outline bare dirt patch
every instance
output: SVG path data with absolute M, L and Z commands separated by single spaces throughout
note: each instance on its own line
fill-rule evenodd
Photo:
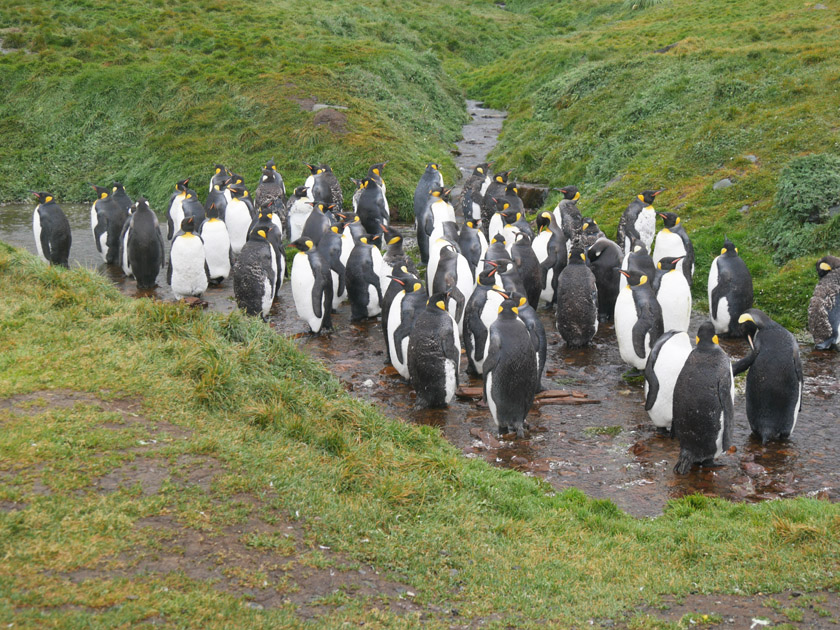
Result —
M 317 126 L 320 125 L 326 125 L 329 130 L 334 133 L 340 135 L 346 134 L 347 117 L 344 113 L 331 108 L 326 108 L 318 111 L 313 118 L 313 124 Z

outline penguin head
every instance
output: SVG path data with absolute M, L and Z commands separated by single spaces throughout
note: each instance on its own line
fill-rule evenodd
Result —
M 664 188 L 657 190 L 644 190 L 636 197 L 647 205 L 651 205 L 654 201 L 656 196 L 665 190 Z
M 840 258 L 832 256 L 825 256 L 816 263 L 816 270 L 819 278 L 822 278 L 834 270 L 840 268 Z
M 197 201 L 197 192 L 191 189 L 187 188 L 183 191 L 184 198 L 187 199 L 196 199 Z
M 497 271 L 497 267 L 493 264 L 489 264 L 493 261 L 485 261 L 486 265 L 484 270 L 480 272 L 477 281 L 479 285 L 487 287 L 493 287 L 495 284 L 495 278 Z
M 515 268 L 514 262 L 510 259 L 504 258 L 506 259 L 498 259 L 491 262 L 486 260 L 487 264 L 493 264 L 496 266 L 498 274 L 502 275 L 506 273 Z
M 214 169 L 214 175 L 217 175 L 228 174 L 228 172 L 225 166 L 221 164 L 215 164 Z
M 125 189 L 122 183 L 118 182 L 119 181 L 115 181 L 111 183 L 112 191 L 111 189 L 112 194 L 120 192 L 125 193 Z
M 236 199 L 246 198 L 249 194 L 247 189 L 243 185 L 239 184 L 229 185 L 228 188 L 230 191 L 232 197 Z
M 531 238 L 526 232 L 520 231 L 515 232 L 514 241 L 515 244 L 524 244 L 530 247 L 531 245 Z
M 709 321 L 705 321 L 699 328 L 697 332 L 696 340 L 697 350 L 709 350 L 713 349 L 719 345 L 719 338 L 715 332 L 714 325 Z
M 367 177 L 372 179 L 382 181 L 382 173 L 387 162 L 377 163 L 372 165 L 369 169 Z
M 276 171 L 276 165 L 273 159 L 273 158 L 268 160 L 265 164 L 263 168 L 263 171 L 269 170 L 272 171 Z
M 674 271 L 681 260 L 683 260 L 684 256 L 677 257 L 664 257 L 658 261 L 657 266 L 658 269 L 667 272 Z
M 436 163 L 428 163 L 426 166 L 426 170 L 429 172 L 435 172 L 439 171 L 440 167 L 440 165 Z
M 750 325 L 760 330 L 768 326 L 773 323 L 772 319 L 759 309 L 754 308 L 750 308 L 739 316 L 738 323 L 745 327 Z
M 572 200 L 577 201 L 580 197 L 580 193 L 577 187 L 573 185 L 571 185 L 560 189 L 559 191 L 564 195 L 564 199 L 568 200 Z
M 150 210 L 147 199 L 140 197 L 136 201 L 133 205 L 132 212 L 143 211 Z
M 518 195 L 518 188 L 516 183 L 515 181 L 513 182 L 509 182 L 506 184 L 505 193 L 511 195 Z
M 537 229 L 541 232 L 547 229 L 551 226 L 554 216 L 552 212 L 548 211 L 544 211 L 539 213 L 536 219 L 536 225 Z
M 242 186 L 244 189 L 244 179 L 240 174 L 231 173 L 226 183 L 229 189 L 235 186 Z
M 298 239 L 290 243 L 291 246 L 297 249 L 301 252 L 307 252 L 314 248 L 314 243 L 308 236 L 303 236 Z
M 186 178 L 186 179 L 176 182 L 175 187 L 176 191 L 183 194 L 187 189 L 190 178 Z
M 430 296 L 427 301 L 427 310 L 433 311 L 440 310 L 446 312 L 446 303 L 450 293 L 446 292 L 439 292 Z
M 520 299 L 511 294 L 499 292 L 505 299 L 503 300 L 498 309 L 498 319 L 514 319 L 518 318 L 520 303 Z
M 569 252 L 569 259 L 568 263 L 571 265 L 582 264 L 587 264 L 587 259 L 585 251 L 583 247 L 578 240 L 573 243 L 571 248 Z
M 582 220 L 582 233 L 589 235 L 596 235 L 601 231 L 595 219 L 591 217 L 584 217 Z
M 507 184 L 509 176 L 512 172 L 512 168 L 511 170 L 505 171 L 500 172 L 495 175 L 494 180 L 495 182 L 503 184 Z
M 491 244 L 495 243 L 499 243 L 503 245 L 505 245 L 505 240 L 504 236 L 500 233 L 497 233 L 497 234 L 493 236 L 491 240 Z
M 307 195 L 308 188 L 305 186 L 299 186 L 294 189 L 294 196 L 295 196 L 300 199 L 301 198 L 305 198 Z
M 724 244 L 721 250 L 721 255 L 728 257 L 738 257 L 738 249 L 730 239 L 725 236 Z
M 195 220 L 193 216 L 189 216 L 184 218 L 181 222 L 181 229 L 184 233 L 188 234 L 192 234 L 195 229 Z
M 637 270 L 620 270 L 620 272 L 627 280 L 627 287 L 631 289 L 633 288 L 642 286 L 647 284 L 649 280 L 648 276 L 644 272 Z
M 110 195 L 110 189 L 106 187 L 102 187 L 94 184 L 90 184 L 92 188 L 96 191 L 97 199 L 107 199 Z
M 31 191 L 38 201 L 39 204 L 45 204 L 53 202 L 54 198 L 52 194 L 48 192 L 39 192 Z
M 680 223 L 680 217 L 676 213 L 670 212 L 666 212 L 662 213 L 657 213 L 663 220 L 665 229 L 669 229 L 674 227 Z
M 386 245 L 394 245 L 399 243 L 403 241 L 403 237 L 394 229 L 387 229 L 387 226 L 384 224 L 380 224 L 386 237 Z
M 215 203 L 211 203 L 209 207 L 206 212 L 206 216 L 208 220 L 213 220 L 219 218 L 219 211 Z
M 276 174 L 277 176 L 276 170 L 269 168 L 263 168 L 262 172 L 261 181 L 264 182 L 272 182 L 276 180 Z
M 477 176 L 486 176 L 490 174 L 489 168 L 491 163 L 486 162 L 477 165 L 474 169 L 473 174 Z

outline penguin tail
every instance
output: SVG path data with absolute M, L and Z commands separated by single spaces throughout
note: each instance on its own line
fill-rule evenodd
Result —
M 515 431 L 518 439 L 524 439 L 525 437 L 525 430 L 524 425 L 520 424 L 516 427 Z
M 681 449 L 677 463 L 674 468 L 674 473 L 682 475 L 687 474 L 691 468 L 694 462 L 694 458 L 684 449 Z

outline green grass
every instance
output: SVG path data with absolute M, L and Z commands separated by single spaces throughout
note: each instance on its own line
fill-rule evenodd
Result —
M 121 413 L 83 401 L 64 408 L 34 402 L 3 412 L 0 439 L 1 505 L 16 501 L 17 509 L 0 509 L 0 544 L 5 569 L 0 577 L 1 617 L 23 628 L 48 622 L 57 627 L 112 627 L 158 616 L 177 626 L 297 627 L 305 624 L 292 605 L 263 610 L 247 609 L 242 599 L 182 573 L 119 573 L 137 550 L 166 549 L 165 530 L 137 527 L 146 518 L 166 518 L 185 531 L 209 540 L 232 527 L 258 517 L 268 529 L 239 538 L 246 549 L 298 567 L 334 567 L 336 551 L 355 563 L 369 563 L 387 578 L 407 585 L 433 628 L 484 620 L 492 626 L 544 627 L 546 621 L 568 627 L 594 617 L 620 619 L 635 607 L 691 591 L 756 593 L 837 588 L 840 512 L 837 505 L 804 498 L 745 505 L 695 495 L 670 502 L 659 519 L 634 520 L 608 501 L 589 499 L 576 489 L 557 494 L 544 482 L 464 457 L 435 430 L 386 419 L 370 406 L 351 398 L 328 372 L 262 323 L 239 314 L 204 313 L 179 305 L 124 298 L 104 279 L 89 271 L 48 268 L 26 253 L 0 246 L 0 396 L 59 389 L 93 393 L 105 402 L 138 397 L 146 424 L 121 423 Z M 150 453 L 132 451 L 144 442 L 171 471 L 185 469 L 184 457 L 213 459 L 221 469 L 208 488 L 181 485 L 172 477 L 150 492 L 138 483 L 103 493 L 95 481 L 141 466 Z M 323 616 L 313 628 L 365 621 L 371 627 L 404 627 L 412 624 L 351 590 L 326 597 Z M 225 575 L 260 592 L 271 567 L 244 569 L 228 559 Z M 68 574 L 115 565 L 96 579 L 72 583 Z M 284 535 L 286 522 L 301 529 L 296 557 Z M 292 578 L 268 586 L 296 593 Z M 184 436 L 152 430 L 157 425 L 184 430 Z M 457 620 L 441 611 L 458 609 Z

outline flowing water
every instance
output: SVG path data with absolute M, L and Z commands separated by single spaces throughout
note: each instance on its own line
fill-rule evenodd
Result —
M 333 318 L 334 332 L 319 336 L 308 335 L 306 325 L 297 318 L 289 285 L 283 285 L 272 310 L 270 325 L 276 332 L 296 340 L 300 348 L 323 361 L 352 394 L 371 401 L 392 417 L 438 427 L 444 436 L 466 455 L 541 477 L 556 488 L 578 487 L 592 497 L 611 499 L 628 512 L 641 517 L 660 514 L 667 500 L 695 492 L 737 500 L 756 501 L 803 494 L 836 500 L 840 497 L 840 390 L 838 353 L 815 352 L 809 343 L 801 346 L 805 381 L 802 410 L 793 436 L 787 441 L 763 446 L 750 438 L 742 391 L 737 395 L 734 440 L 737 452 L 719 457 L 720 468 L 695 469 L 683 477 L 672 471 L 679 452 L 678 442 L 655 432 L 643 407 L 642 383 L 624 381 L 625 366 L 620 359 L 612 326 L 602 326 L 590 347 L 578 350 L 567 349 L 554 329 L 553 313 L 539 311 L 550 342 L 544 387 L 567 390 L 571 395 L 548 404 L 535 405 L 528 418 L 532 430 L 525 440 L 498 438 L 490 413 L 478 400 L 456 398 L 448 408 L 440 410 L 415 410 L 413 390 L 385 363 L 384 345 L 380 321 L 351 323 L 346 303 Z M 106 267 L 95 248 L 89 225 L 89 206 L 64 204 L 73 232 L 71 264 L 98 269 L 129 296 L 151 296 L 165 301 L 174 299 L 162 273 L 156 290 L 139 293 L 133 280 L 126 279 L 118 268 Z M 464 172 L 483 160 L 495 142 L 504 114 L 469 103 L 473 121 L 465 130 L 457 162 Z M 31 223 L 34 204 L 0 206 L 0 240 L 35 252 Z M 210 288 L 204 297 L 211 309 L 227 313 L 235 308 L 230 279 L 219 288 Z M 743 356 L 749 348 L 744 340 L 723 341 L 722 346 L 734 359 Z M 481 387 L 480 379 L 468 379 L 462 364 L 461 385 Z M 698 313 L 692 318 L 692 333 L 704 316 Z M 403 226 L 402 231 L 408 235 L 411 226 Z

